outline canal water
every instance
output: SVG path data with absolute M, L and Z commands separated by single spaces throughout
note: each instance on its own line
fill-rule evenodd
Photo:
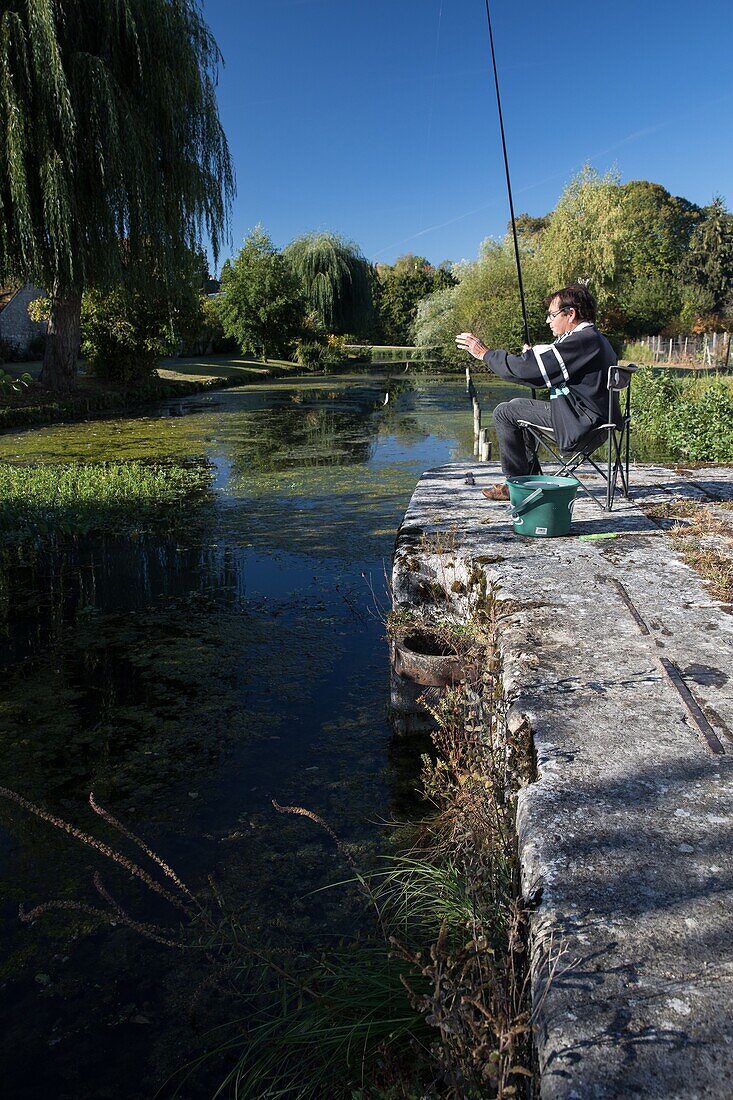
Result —
M 472 414 L 460 375 L 416 375 L 401 366 L 352 375 L 290 378 L 168 403 L 148 416 L 51 427 L 0 436 L 0 462 L 144 460 L 205 463 L 213 470 L 212 488 L 194 528 L 175 539 L 97 537 L 50 549 L 30 546 L 5 552 L 0 562 L 0 784 L 131 855 L 136 851 L 90 810 L 88 793 L 156 850 L 195 891 L 207 890 L 210 875 L 246 942 L 275 941 L 297 952 L 334 942 L 363 925 L 363 903 L 351 889 L 319 890 L 351 875 L 332 843 L 310 820 L 277 814 L 271 802 L 302 805 L 322 816 L 364 867 L 385 844 L 385 824 L 412 814 L 419 764 L 416 751 L 393 739 L 387 716 L 388 668 L 384 621 L 389 602 L 386 580 L 396 530 L 421 471 L 446 461 L 472 461 Z M 4 1098 L 147 1100 L 208 1044 L 210 1028 L 236 1018 L 239 1006 L 196 994 L 202 980 L 201 962 L 145 939 L 124 924 L 108 928 L 79 912 L 51 909 L 29 925 L 17 913 L 54 899 L 103 907 L 94 873 L 131 918 L 176 926 L 176 915 L 89 848 L 10 802 L 0 803 L 0 894 L 4 944 L 0 976 L 0 1037 Z M 184 1084 L 182 1096 L 211 1096 L 222 1066 L 213 1060 Z M 484 407 L 515 393 L 503 385 L 484 386 Z
M 172 865 L 193 890 L 210 892 L 209 875 L 245 946 L 271 941 L 296 953 L 320 948 L 364 927 L 363 903 L 351 888 L 320 889 L 351 876 L 329 837 L 307 818 L 278 815 L 271 802 L 301 805 L 322 816 L 364 868 L 388 842 L 386 824 L 413 814 L 420 754 L 393 737 L 388 721 L 387 582 L 395 533 L 422 470 L 452 460 L 473 466 L 471 410 L 461 375 L 417 374 L 401 365 L 358 374 L 280 379 L 165 404 L 148 416 L 51 427 L 0 436 L 0 462 L 147 460 L 207 464 L 213 484 L 194 527 L 172 540 L 141 533 L 5 551 L 0 558 L 0 784 L 132 855 L 136 851 L 89 809 L 89 792 Z M 110 928 L 81 913 L 52 909 L 26 925 L 17 913 L 54 899 L 100 908 L 94 873 L 131 918 L 176 926 L 176 914 L 89 848 L 12 803 L 0 802 L 0 912 L 4 947 L 0 969 L 0 1037 L 3 1098 L 144 1100 L 173 1093 L 169 1077 L 211 1045 L 210 1028 L 238 1018 L 238 1005 L 199 990 L 206 971 L 200 960 L 148 941 L 122 922 Z M 211 1096 L 222 1073 L 214 1059 L 181 1086 L 183 1097 Z M 521 391 L 478 378 L 484 410 Z

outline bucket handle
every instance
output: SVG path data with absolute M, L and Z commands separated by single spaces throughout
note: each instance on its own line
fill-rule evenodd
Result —
M 539 487 L 527 497 L 525 499 L 521 504 L 512 510 L 511 517 L 514 521 L 515 520 L 526 512 L 538 499 L 542 497 L 544 492 L 542 487 Z

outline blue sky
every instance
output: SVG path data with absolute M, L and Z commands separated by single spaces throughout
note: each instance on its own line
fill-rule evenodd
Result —
M 232 219 L 232 251 L 237 252 L 247 231 L 260 221 L 279 248 L 306 230 L 333 230 L 356 242 L 371 261 L 388 262 L 410 250 L 434 262 L 474 258 L 484 237 L 504 235 L 508 212 L 484 0 L 203 0 L 203 13 L 226 59 L 219 85 L 220 112 L 235 162 L 238 188 Z M 553 5 L 535 0 L 490 0 L 516 211 L 539 215 L 553 208 L 566 183 L 588 160 L 600 173 L 616 167 L 622 180 L 649 179 L 701 205 L 719 193 L 733 206 L 733 63 L 730 52 L 733 11 L 728 0 L 667 1 L 664 5 L 645 0 L 571 0 Z

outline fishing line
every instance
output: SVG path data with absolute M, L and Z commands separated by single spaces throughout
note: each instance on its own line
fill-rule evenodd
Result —
M 489 0 L 485 0 L 485 5 L 488 25 L 491 55 L 503 153 L 512 230 L 519 289 L 525 336 L 525 343 L 530 344 L 530 340 L 528 320 L 522 275 L 518 240 L 506 143 L 501 100 L 497 70 L 491 17 L 490 13 Z

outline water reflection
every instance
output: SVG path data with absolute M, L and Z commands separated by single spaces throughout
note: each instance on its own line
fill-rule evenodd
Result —
M 208 461 L 217 470 L 206 524 L 178 540 L 101 538 L 49 549 L 6 550 L 0 557 L 0 620 L 3 685 L 0 725 L 4 783 L 89 828 L 88 790 L 149 840 L 197 886 L 210 870 L 250 928 L 261 927 L 295 949 L 359 926 L 360 907 L 342 892 L 312 893 L 344 875 L 330 842 L 305 822 L 275 815 L 270 801 L 305 804 L 327 818 L 365 864 L 373 857 L 381 820 L 409 815 L 416 778 L 416 756 L 393 744 L 386 717 L 387 681 L 383 625 L 375 601 L 387 604 L 383 581 L 397 526 L 422 468 L 472 455 L 471 420 L 460 379 L 376 375 L 288 381 L 206 396 L 190 414 L 62 426 L 1 437 L 0 456 L 9 461 L 142 458 Z M 95 902 L 88 855 L 62 835 L 1 805 L 3 864 L 0 879 L 4 941 L 2 1024 L 5 1096 L 150 1098 L 175 1065 L 201 1047 L 202 1035 L 183 1010 L 200 977 L 191 962 L 139 942 L 130 931 L 106 929 L 77 939 L 68 920 L 46 919 L 29 928 L 18 924 L 16 907 L 55 896 Z M 137 916 L 146 916 L 149 901 L 118 883 Z

